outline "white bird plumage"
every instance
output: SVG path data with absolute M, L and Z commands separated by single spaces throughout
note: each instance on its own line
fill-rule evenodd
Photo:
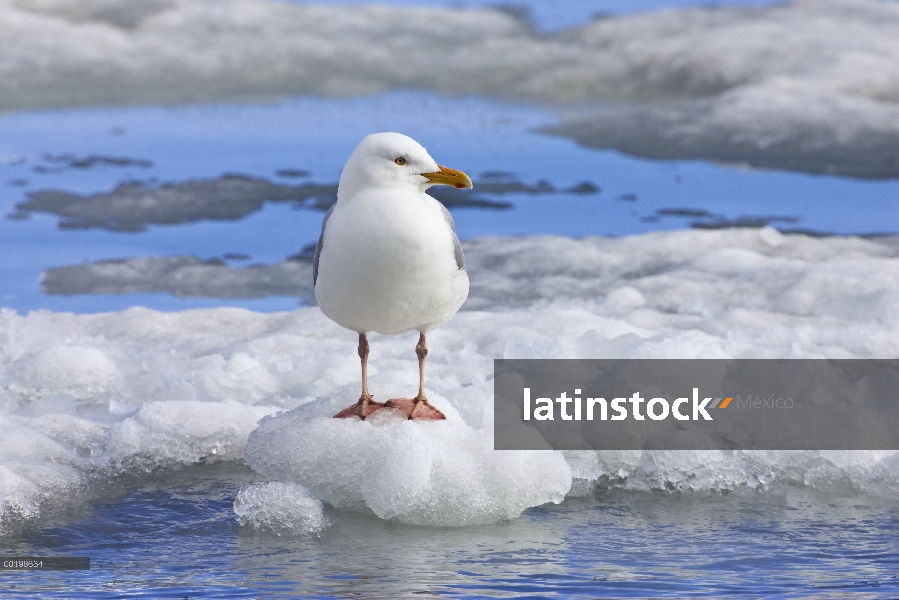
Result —
M 393 399 L 386 406 L 398 408 L 412 418 L 442 418 L 442 414 L 427 403 L 423 388 L 424 358 L 427 354 L 425 335 L 451 318 L 467 298 L 469 287 L 462 251 L 450 214 L 442 204 L 424 192 L 435 183 L 471 188 L 471 181 L 464 173 L 438 165 L 421 145 L 407 136 L 396 133 L 377 133 L 364 138 L 349 158 L 340 178 L 337 201 L 325 217 L 314 261 L 315 296 L 323 313 L 341 326 L 359 333 L 359 353 L 362 364 L 362 395 L 358 403 L 337 415 L 366 417 L 382 405 L 372 400 L 367 387 L 368 332 L 391 334 L 420 331 L 420 339 L 416 347 L 420 367 L 419 394 L 413 399 Z

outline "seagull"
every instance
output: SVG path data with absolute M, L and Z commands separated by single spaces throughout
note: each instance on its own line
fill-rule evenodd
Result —
M 409 419 L 442 420 L 445 414 L 428 403 L 424 389 L 424 367 L 427 354 L 426 334 L 448 321 L 458 310 L 468 296 L 469 286 L 462 250 L 451 214 L 441 203 L 425 193 L 430 186 L 440 184 L 472 189 L 471 179 L 463 172 L 438 165 L 422 146 L 410 137 L 397 133 L 375 133 L 364 138 L 352 153 L 341 174 L 336 202 L 325 215 L 314 257 L 313 276 L 316 299 L 324 315 L 343 327 L 359 334 L 358 354 L 361 360 L 362 388 L 358 402 L 336 414 L 335 418 L 367 417 L 383 408 L 397 408 Z M 395 398 L 383 403 L 374 401 L 367 383 L 368 333 L 400 334 L 417 330 L 421 336 L 415 348 L 419 366 L 419 388 L 416 398 Z

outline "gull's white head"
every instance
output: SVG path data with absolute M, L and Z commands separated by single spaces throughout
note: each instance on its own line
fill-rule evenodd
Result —
M 435 184 L 451 185 L 458 188 L 472 188 L 471 179 L 460 171 L 440 166 L 418 142 L 403 134 L 388 132 L 368 135 L 359 143 L 347 162 L 341 175 L 338 191 L 338 198 L 348 198 L 365 188 L 386 188 L 413 189 L 422 191 Z

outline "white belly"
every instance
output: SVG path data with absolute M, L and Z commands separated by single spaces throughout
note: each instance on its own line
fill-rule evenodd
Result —
M 452 232 L 435 200 L 418 194 L 398 197 L 375 191 L 352 199 L 351 204 L 338 205 L 329 219 L 319 260 L 316 298 L 324 314 L 342 326 L 355 331 L 394 334 L 415 330 L 426 332 L 446 322 L 460 307 L 468 295 L 469 283 L 467 274 L 456 266 Z

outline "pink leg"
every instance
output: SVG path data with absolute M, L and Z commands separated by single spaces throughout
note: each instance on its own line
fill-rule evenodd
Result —
M 359 416 L 363 421 L 368 416 L 385 406 L 384 403 L 375 402 L 368 391 L 367 378 L 367 361 L 369 353 L 369 345 L 365 333 L 360 333 L 359 338 L 358 353 L 361 361 L 362 377 L 362 390 L 360 398 L 355 404 L 342 410 L 336 414 L 334 418 L 350 418 L 354 416 Z
M 419 364 L 419 389 L 418 394 L 414 399 L 402 398 L 390 399 L 383 405 L 388 408 L 397 408 L 411 420 L 419 419 L 424 420 L 446 420 L 445 414 L 428 403 L 424 390 L 424 373 L 425 359 L 428 353 L 425 336 L 422 332 L 416 348 Z

